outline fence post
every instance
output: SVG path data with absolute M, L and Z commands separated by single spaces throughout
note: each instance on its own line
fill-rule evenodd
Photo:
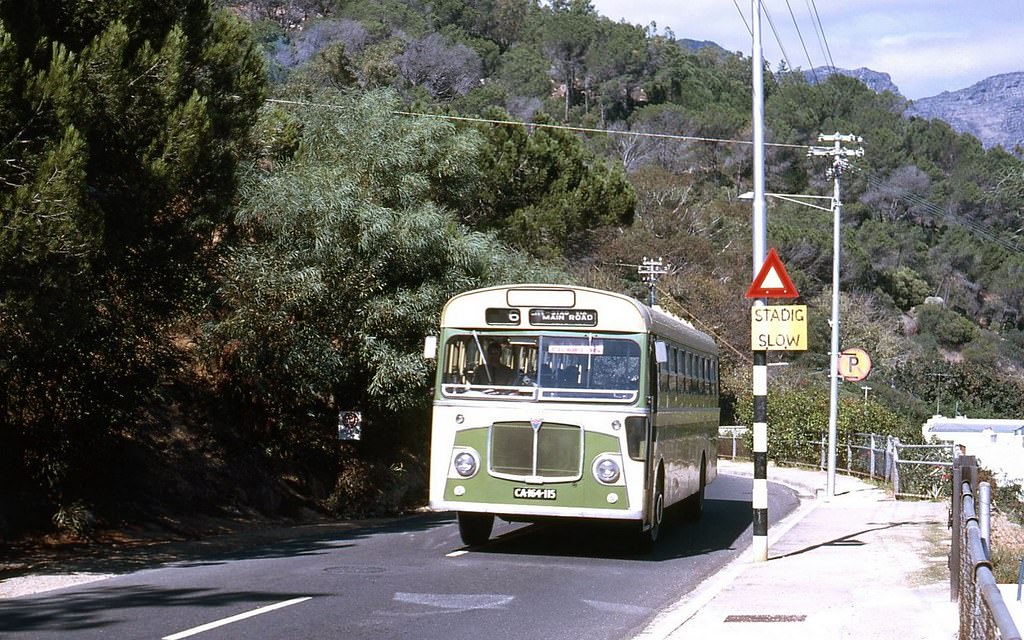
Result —
M 1018 576 L 1018 581 L 1017 600 L 1019 603 L 1022 599 L 1022 585 L 1024 585 L 1024 558 L 1022 558 Z
M 898 438 L 894 437 L 892 439 L 892 481 L 894 494 L 894 498 L 898 498 L 901 492 L 899 468 L 899 454 L 900 442 Z
M 847 475 L 852 475 L 852 448 L 848 439 L 846 444 L 847 460 Z
M 991 532 L 991 485 L 987 482 L 981 482 L 978 488 L 979 510 L 979 521 L 980 535 L 986 559 L 991 559 L 991 550 L 990 546 Z
M 875 438 L 875 434 L 871 433 L 869 436 L 869 478 L 873 480 L 874 479 L 875 459 L 875 449 L 876 443 Z
M 960 582 L 963 565 L 963 554 L 968 553 L 963 547 L 963 491 L 962 487 L 965 482 L 970 485 L 972 495 L 976 495 L 977 477 L 977 465 L 975 456 L 961 455 L 954 460 L 953 473 L 953 483 L 952 523 L 954 530 L 951 540 L 950 568 L 951 584 L 951 600 L 956 601 L 959 597 L 961 587 Z
M 884 478 L 886 482 L 892 482 L 892 453 L 893 449 L 892 436 L 887 436 L 886 442 L 885 459 L 885 465 Z
M 961 530 L 962 524 L 961 520 L 962 502 L 962 477 L 961 458 L 957 457 L 954 461 L 952 472 L 952 496 L 950 522 L 952 529 L 949 561 L 950 585 L 950 597 L 952 602 L 956 602 L 959 597 L 959 587 L 961 567 Z

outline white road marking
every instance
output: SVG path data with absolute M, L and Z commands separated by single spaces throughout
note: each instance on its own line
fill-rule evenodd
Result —
M 454 551 L 450 553 L 446 554 L 446 557 L 451 558 L 455 558 L 469 553 L 469 551 L 465 549 Z
M 276 603 L 255 609 L 247 612 L 212 622 L 183 631 L 163 637 L 162 640 L 178 640 L 195 635 L 223 626 L 249 618 L 303 602 L 311 599 L 311 597 L 302 597 Z

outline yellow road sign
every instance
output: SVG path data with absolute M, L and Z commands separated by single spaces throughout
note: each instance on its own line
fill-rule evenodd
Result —
M 801 351 L 807 349 L 807 332 L 806 305 L 773 305 L 769 306 L 755 306 L 751 308 L 751 338 L 752 350 L 769 351 Z

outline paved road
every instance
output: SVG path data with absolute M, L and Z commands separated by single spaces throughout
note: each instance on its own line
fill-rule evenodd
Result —
M 614 530 L 595 527 L 497 524 L 490 543 L 470 550 L 461 545 L 453 519 L 446 514 L 420 516 L 379 527 L 347 531 L 343 536 L 294 539 L 200 561 L 176 564 L 39 595 L 0 600 L 0 636 L 7 638 L 151 638 L 217 640 L 229 639 L 412 638 L 519 640 L 523 638 L 613 640 L 631 637 L 662 610 L 745 550 L 750 542 L 751 480 L 721 475 L 708 489 L 705 517 L 699 524 L 672 524 L 651 556 L 634 556 Z M 771 484 L 768 509 L 772 520 L 780 519 L 799 504 L 792 490 Z

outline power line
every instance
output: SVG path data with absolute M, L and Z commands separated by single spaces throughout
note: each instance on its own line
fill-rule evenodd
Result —
M 733 0 L 734 5 L 743 21 L 747 31 L 751 36 L 753 36 L 753 32 L 752 28 L 748 22 L 745 15 L 739 5 L 737 0 Z
M 762 6 L 762 11 L 767 19 L 776 41 L 781 51 L 784 60 L 789 68 L 793 68 L 792 64 L 778 31 L 772 18 L 766 7 Z
M 812 24 L 816 25 L 816 33 L 819 38 L 819 44 L 828 63 L 828 66 L 832 74 L 836 74 L 836 69 L 834 63 L 828 44 L 816 5 L 814 0 L 807 0 L 808 7 L 812 18 Z
M 668 300 L 669 304 L 677 308 L 697 324 L 706 332 L 714 337 L 717 342 L 723 344 L 736 354 L 740 360 L 747 364 L 752 362 L 751 358 L 733 345 L 724 337 L 716 332 L 713 327 L 704 322 L 693 313 L 686 308 L 668 291 L 661 286 L 657 286 L 658 292 Z
M 539 123 L 527 123 L 511 120 L 503 120 L 399 111 L 394 111 L 393 114 L 414 117 L 423 117 L 509 126 L 523 126 L 589 133 L 717 143 L 750 145 L 753 141 L 642 132 L 622 131 Z M 918 207 L 937 220 L 944 220 L 961 227 L 978 237 L 1001 247 L 1010 252 L 1020 255 L 1024 254 L 1024 247 L 994 233 L 967 219 L 942 209 L 937 205 L 909 191 L 893 194 L 898 198 Z M 340 109 L 344 107 L 327 103 L 323 103 L 277 99 L 267 99 L 266 102 L 286 105 Z M 872 186 L 891 190 L 891 186 L 857 168 Z M 765 142 L 765 146 L 800 149 L 808 149 L 809 145 L 801 145 Z
M 625 131 L 542 123 L 526 123 L 521 121 L 493 119 L 477 117 L 434 114 L 395 110 L 393 114 L 402 116 L 440 119 L 453 121 L 547 129 L 576 132 L 676 140 L 715 143 L 752 145 L 752 140 L 743 140 L 631 131 Z M 278 99 L 266 99 L 266 102 L 286 105 L 340 109 L 344 107 L 327 103 Z M 806 149 L 809 145 L 803 145 L 780 143 L 765 143 L 766 146 L 785 148 Z
M 792 8 L 790 1 L 786 0 L 786 4 L 798 36 L 802 48 L 810 66 L 810 70 L 814 78 L 815 84 L 819 84 L 819 80 L 813 63 L 809 53 L 797 20 Z
M 916 207 L 937 221 L 944 221 L 964 229 L 975 236 L 998 246 L 1012 253 L 1024 256 L 1024 249 L 1019 242 L 1013 242 L 964 217 L 945 210 L 934 203 L 915 193 L 905 190 L 894 189 L 892 185 L 872 175 L 865 173 L 862 169 L 856 168 L 872 186 L 889 191 L 896 198 Z

